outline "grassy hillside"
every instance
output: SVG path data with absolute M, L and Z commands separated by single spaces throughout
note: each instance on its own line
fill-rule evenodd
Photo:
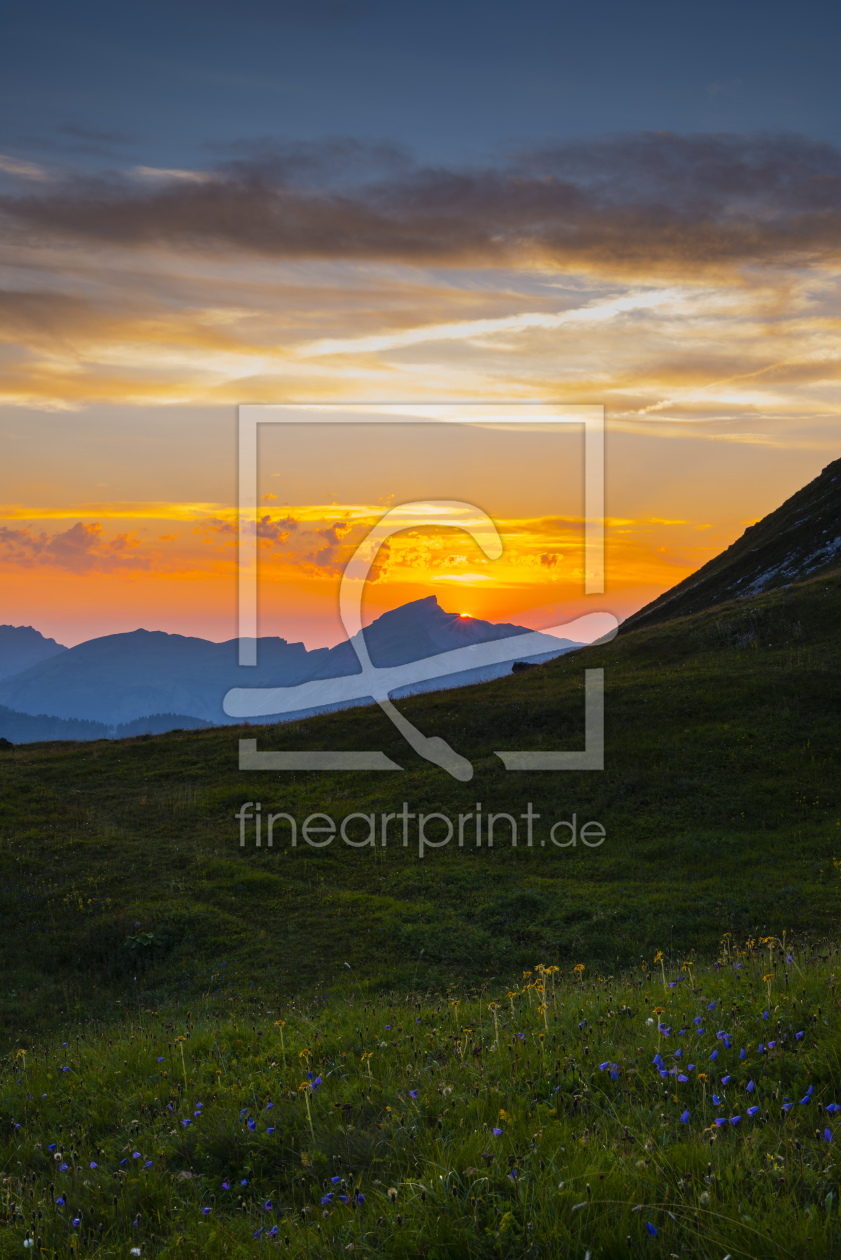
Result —
M 465 785 L 415 757 L 377 708 L 358 709 L 279 728 L 231 728 L 98 743 L 33 745 L 0 753 L 1 1034 L 13 1044 L 62 1014 L 116 1014 L 128 1003 L 151 1003 L 244 985 L 273 996 L 347 983 L 347 962 L 358 984 L 436 986 L 506 977 L 544 957 L 626 966 L 657 947 L 671 955 L 714 948 L 722 933 L 830 932 L 837 925 L 841 885 L 833 859 L 841 855 L 841 712 L 838 677 L 841 616 L 841 578 L 835 575 L 643 631 L 491 684 L 416 698 L 400 706 L 427 735 L 441 735 L 474 762 L 475 778 Z M 352 812 L 396 813 L 407 802 L 412 813 L 504 812 L 519 816 L 533 803 L 535 845 L 512 848 L 500 823 L 494 847 L 455 844 L 418 858 L 416 822 L 410 823 L 410 847 L 401 847 L 399 821 L 392 821 L 388 846 L 352 848 L 337 838 L 328 848 L 290 847 L 285 823 L 277 824 L 275 848 L 240 847 L 236 811 L 249 799 L 302 820 L 319 811 L 338 822 Z M 604 773 L 506 773 L 492 749 L 582 746 L 584 665 L 605 669 L 607 747 Z M 242 773 L 237 768 L 237 739 L 258 734 L 260 748 L 380 748 L 406 769 L 402 774 Z M 548 823 L 573 816 L 606 828 L 602 846 L 557 848 L 547 841 Z M 350 838 L 363 838 L 367 825 L 357 819 Z
M 818 476 L 760 521 L 748 527 L 740 538 L 698 570 L 631 616 L 623 628 L 639 628 L 686 616 L 732 599 L 776 588 L 838 569 L 841 557 L 841 458 L 826 466 Z
M 695 1257 L 699 1260 L 828 1260 L 839 1255 L 840 1019 L 836 998 L 838 950 L 726 938 L 719 954 L 669 967 L 655 955 L 629 973 L 534 965 L 519 981 L 434 999 L 400 988 L 366 1001 L 348 978 L 327 1002 L 306 986 L 296 1003 L 259 1005 L 244 992 L 205 995 L 180 1012 L 143 1008 L 117 1026 L 52 1037 L 0 1063 L 1 1256 L 147 1256 L 236 1260 L 264 1252 L 309 1260 L 350 1255 L 439 1260 L 522 1260 L 540 1257 Z

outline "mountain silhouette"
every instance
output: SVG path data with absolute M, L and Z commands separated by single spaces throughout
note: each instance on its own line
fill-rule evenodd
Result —
M 813 480 L 759 522 L 748 527 L 736 542 L 697 571 L 625 620 L 621 630 L 635 629 L 691 614 L 727 600 L 754 595 L 841 567 L 841 458 L 831 463 Z
M 44 660 L 69 650 L 51 638 L 46 638 L 31 626 L 0 625 L 0 680 L 13 676 Z
M 93 639 L 48 658 L 0 682 L 0 704 L 18 713 L 100 723 L 110 728 L 136 723 L 149 715 L 187 715 L 213 724 L 231 722 L 222 710 L 222 698 L 231 687 L 285 687 L 307 681 L 358 673 L 361 665 L 349 640 L 332 647 L 307 651 L 303 644 L 271 636 L 258 641 L 257 667 L 238 666 L 238 640 L 216 643 L 203 639 L 140 629 Z M 379 667 L 403 664 L 457 648 L 530 632 L 525 627 L 448 614 L 432 595 L 384 613 L 363 631 L 373 664 Z M 477 669 L 451 680 L 436 680 L 432 687 L 487 679 L 511 670 L 508 664 Z M 546 652 L 532 660 L 546 660 L 581 645 L 545 635 Z M 414 689 L 433 689 L 424 684 Z

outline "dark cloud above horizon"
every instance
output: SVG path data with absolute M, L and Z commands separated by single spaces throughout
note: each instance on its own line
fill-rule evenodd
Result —
M 3 236 L 30 245 L 70 239 L 106 246 L 188 248 L 288 259 L 352 260 L 452 266 L 544 265 L 619 273 L 645 272 L 693 275 L 710 269 L 827 260 L 841 247 L 841 150 L 828 143 L 788 134 L 752 136 L 657 132 L 551 145 L 511 154 L 503 161 L 472 166 L 421 166 L 398 145 L 368 145 L 353 139 L 271 146 L 265 141 L 240 146 L 240 153 L 204 171 L 116 173 L 95 178 L 72 176 L 0 197 Z

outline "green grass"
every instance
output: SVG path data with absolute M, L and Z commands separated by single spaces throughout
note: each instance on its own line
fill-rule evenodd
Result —
M 367 997 L 347 969 L 328 1000 L 309 990 L 284 1005 L 211 986 L 188 1010 L 140 1008 L 119 1024 L 61 1029 L 0 1063 L 0 1255 L 83 1256 L 230 1257 L 279 1252 L 297 1258 L 364 1256 L 449 1258 L 567 1257 L 830 1258 L 841 1253 L 838 1207 L 841 1080 L 837 946 L 749 942 L 740 949 L 727 937 L 718 958 L 669 967 L 655 957 L 629 973 L 533 968 L 510 989 L 502 982 L 433 996 L 402 988 Z
M 0 1253 L 115 1256 L 236 1257 L 271 1247 L 296 1258 L 346 1255 L 451 1258 L 566 1256 L 827 1257 L 839 1254 L 837 1127 L 826 1105 L 840 1101 L 836 934 L 841 896 L 840 710 L 841 577 L 835 575 L 653 628 L 496 683 L 400 702 L 412 721 L 471 759 L 476 776 L 464 785 L 414 756 L 376 707 L 283 726 L 180 733 L 112 742 L 31 745 L 0 753 Z M 416 822 L 406 848 L 393 830 L 386 846 L 292 847 L 282 822 L 273 848 L 240 845 L 235 813 L 249 799 L 302 820 L 312 813 L 429 813 L 537 813 L 533 845 L 466 841 L 418 856 Z M 576 774 L 506 773 L 493 749 L 581 747 L 584 667 L 605 669 L 606 770 Z M 268 748 L 379 748 L 406 768 L 403 774 L 239 773 L 236 741 L 246 733 Z M 605 827 L 603 845 L 556 847 L 547 841 L 549 823 L 575 816 Z M 657 1047 L 669 1065 L 696 1064 L 684 1083 L 652 1066 Z M 787 933 L 797 950 L 731 943 Z M 539 960 L 559 966 L 546 980 L 544 1013 L 534 984 Z M 313 1093 L 300 1089 L 308 1068 L 323 1081 Z
M 545 957 L 575 959 L 615 969 L 663 947 L 671 958 L 690 948 L 711 952 L 725 930 L 746 935 L 836 931 L 841 885 L 832 859 L 841 852 L 841 711 L 838 679 L 841 615 L 841 579 L 837 575 L 644 631 L 488 685 L 414 698 L 400 705 L 426 734 L 442 736 L 475 764 L 474 780 L 464 785 L 416 757 L 377 708 L 358 709 L 281 727 L 213 730 L 110 742 L 28 745 L 0 754 L 0 1041 L 17 1047 L 61 1019 L 118 1016 L 127 1006 L 195 999 L 223 966 L 233 985 L 272 996 L 331 989 L 350 963 L 363 986 L 443 989 L 450 983 L 494 982 Z M 235 812 L 249 799 L 303 820 L 313 812 L 329 812 L 337 822 L 350 812 L 442 812 L 455 819 L 481 801 L 484 812 L 539 813 L 533 846 L 511 848 L 502 825 L 493 848 L 452 844 L 419 859 L 415 840 L 405 849 L 396 830 L 386 847 L 351 848 L 338 839 L 328 848 L 291 847 L 282 822 L 273 848 L 240 847 Z M 606 763 L 604 773 L 506 773 L 494 748 L 576 748 L 583 743 L 583 667 L 605 669 Z M 237 740 L 256 733 L 260 748 L 380 748 L 405 768 L 404 774 L 241 773 L 237 768 Z M 602 823 L 607 837 L 599 848 L 545 846 L 548 822 L 573 816 Z

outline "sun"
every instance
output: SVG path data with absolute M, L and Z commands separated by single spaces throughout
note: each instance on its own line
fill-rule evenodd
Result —
M 470 614 L 466 612 L 463 612 L 459 614 L 460 618 L 471 618 L 471 614 Z

